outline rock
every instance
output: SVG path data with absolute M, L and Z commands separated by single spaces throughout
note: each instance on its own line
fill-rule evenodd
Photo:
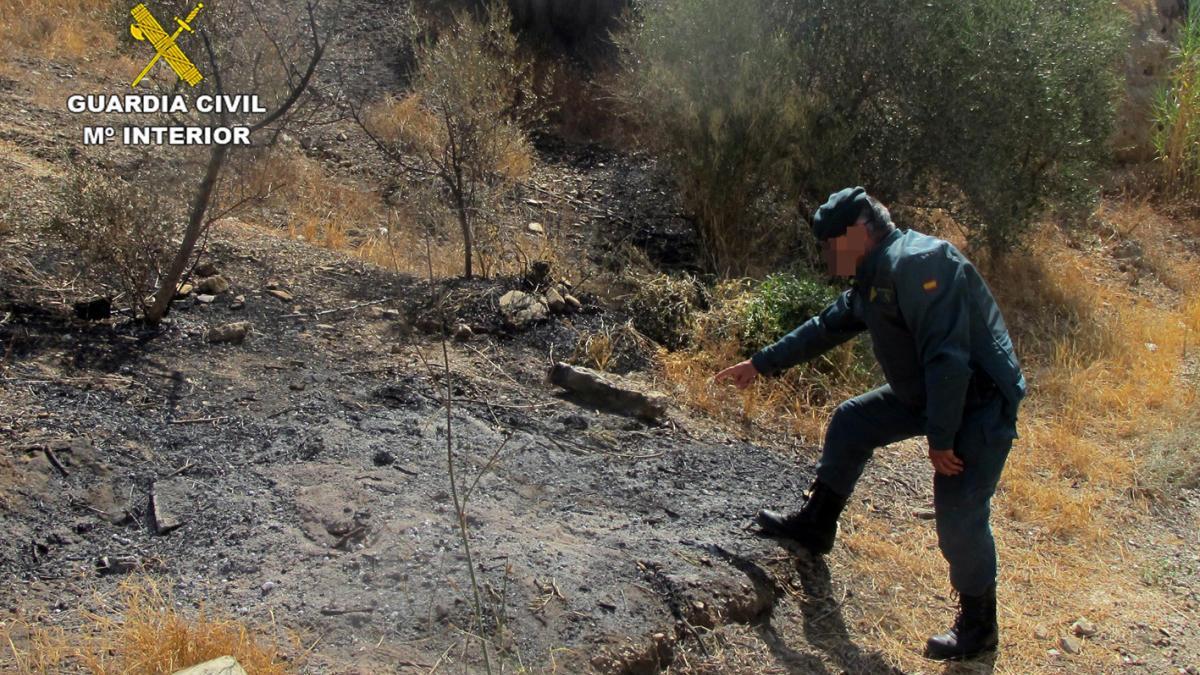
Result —
M 201 278 L 212 277 L 220 274 L 218 268 L 210 261 L 207 261 L 200 263 L 194 268 L 193 273 L 196 277 Z
M 203 305 L 211 304 L 216 300 L 216 296 L 209 294 L 198 294 L 195 298 L 195 302 L 198 304 L 205 304 Z
M 925 520 L 930 520 L 934 519 L 936 515 L 934 509 L 930 508 L 916 508 L 912 510 L 912 514 L 915 518 Z
M 558 420 L 565 428 L 577 431 L 586 431 L 590 425 L 589 421 L 581 415 L 575 414 L 561 416 Z
M 293 295 L 288 291 L 281 289 L 269 289 L 266 293 L 286 303 L 291 303 L 294 299 Z
M 555 364 L 550 370 L 548 378 L 551 383 L 572 392 L 583 402 L 589 405 L 606 409 L 615 413 L 647 420 L 656 420 L 664 416 L 667 408 L 665 398 L 655 395 L 648 395 L 616 385 L 594 370 L 571 366 L 561 362 Z
M 243 667 L 231 656 L 225 656 L 220 658 L 216 659 L 175 672 L 173 675 L 248 675 Z
M 1034 637 L 1039 640 L 1045 640 L 1049 639 L 1050 635 L 1049 631 L 1046 627 L 1042 626 L 1037 626 L 1034 630 Z
M 1145 257 L 1144 247 L 1136 240 L 1130 239 L 1121 242 L 1114 247 L 1112 255 L 1119 260 L 1141 261 Z
M 184 299 L 190 295 L 191 295 L 194 289 L 194 285 L 185 283 L 180 286 L 177 290 L 175 297 L 176 300 Z
M 564 294 L 563 299 L 567 306 L 566 311 L 569 313 L 574 313 L 580 311 L 582 308 L 582 302 L 570 294 Z
M 536 222 L 532 222 L 527 225 L 527 231 L 532 234 L 543 235 L 545 234 L 545 230 L 544 226 L 540 223 Z
M 499 303 L 501 312 L 509 325 L 515 328 L 521 329 L 533 323 L 544 320 L 548 316 L 549 309 L 545 303 L 544 299 L 536 295 L 515 290 L 509 292 L 502 296 Z
M 556 314 L 561 314 L 567 311 L 568 306 L 565 300 L 556 288 L 551 288 L 546 292 L 545 299 L 550 311 Z
M 275 581 L 265 581 L 260 587 L 260 591 L 264 596 L 268 594 L 275 589 L 278 585 Z
M 401 311 L 394 309 L 385 309 L 378 306 L 371 306 L 367 311 L 368 318 L 375 320 L 395 320 L 401 318 Z
M 169 480 L 155 482 L 150 491 L 148 514 L 153 532 L 160 536 L 168 534 L 183 525 L 185 521 L 184 514 L 191 511 L 191 498 L 189 485 L 187 481 L 177 479 Z
M 229 291 L 230 287 L 230 283 L 222 275 L 214 275 L 201 279 L 196 285 L 196 290 L 200 293 L 212 295 L 220 295 Z
M 395 462 L 395 456 L 390 452 L 385 450 L 381 450 L 376 452 L 372 459 L 374 465 L 380 467 L 393 465 Z
M 456 341 L 464 342 L 469 340 L 473 337 L 474 332 L 468 324 L 461 323 L 456 326 L 453 336 Z
M 1081 617 L 1072 624 L 1071 631 L 1075 636 L 1082 637 L 1090 637 L 1095 635 L 1098 631 L 1097 625 L 1085 618 Z
M 130 555 L 105 555 L 99 557 L 96 562 L 96 568 L 99 574 L 103 576 L 129 573 L 142 568 L 141 562 L 137 557 Z
M 246 300 L 245 295 L 237 295 L 233 300 L 229 306 L 231 310 L 241 310 L 245 308 Z
M 1060 647 L 1067 653 L 1073 655 L 1077 655 L 1081 653 L 1083 646 L 1083 641 L 1074 636 L 1063 636 L 1060 640 Z
M 236 322 L 210 329 L 207 335 L 207 339 L 210 343 L 219 344 L 241 344 L 245 339 L 251 328 L 250 322 Z
M 93 299 L 74 303 L 74 313 L 78 318 L 89 321 L 96 321 L 111 318 L 112 310 L 111 298 L 107 297 L 97 297 Z

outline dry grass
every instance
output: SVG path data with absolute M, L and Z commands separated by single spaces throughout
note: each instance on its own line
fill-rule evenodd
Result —
M 184 611 L 150 578 L 123 583 L 112 599 L 100 598 L 101 612 L 83 612 L 81 625 L 64 628 L 43 626 L 35 622 L 0 624 L 0 644 L 7 644 L 13 670 L 19 673 L 38 673 L 86 672 L 99 675 L 168 673 L 226 655 L 234 656 L 248 672 L 265 675 L 282 675 L 295 669 L 284 657 L 284 646 L 270 638 L 263 639 L 262 632 L 250 628 L 240 621 L 214 616 L 202 607 L 194 613 Z M 301 650 L 293 639 L 286 649 L 296 652 Z
M 309 158 L 297 150 L 276 148 L 243 169 L 235 181 L 245 194 L 265 195 L 264 207 L 286 215 L 286 229 L 291 236 L 325 248 L 347 251 L 367 261 L 395 271 L 424 277 L 427 271 L 425 230 L 433 229 L 431 244 L 434 276 L 441 278 L 461 277 L 463 269 L 462 236 L 458 224 L 429 188 L 417 185 L 404 185 L 404 194 L 385 201 L 380 192 L 359 182 L 333 175 L 320 161 Z M 484 276 L 523 274 L 530 261 L 549 260 L 559 272 L 568 269 L 566 229 L 574 214 L 561 208 L 553 218 L 529 213 L 527 220 L 498 216 L 475 224 L 475 268 Z M 546 235 L 535 235 L 524 231 L 524 224 L 535 218 L 544 223 Z M 387 115 L 387 119 L 419 119 L 420 109 L 410 115 Z M 509 159 L 519 164 L 529 158 L 519 153 Z M 526 165 L 510 167 L 516 173 L 528 170 Z
M 1177 381 L 1189 337 L 1200 333 L 1200 298 L 1194 290 L 1180 298 L 1146 297 L 1131 288 L 1110 257 L 1067 247 L 1058 234 L 1043 230 L 1036 245 L 1037 256 L 1012 260 L 992 277 L 1033 389 L 1022 411 L 1021 438 L 1013 449 L 995 506 L 1002 570 L 1002 623 L 1006 630 L 1006 646 L 996 670 L 1025 674 L 1055 667 L 1044 654 L 1053 644 L 1034 636 L 1040 626 L 1056 639 L 1078 615 L 1101 621 L 1118 614 L 1126 616 L 1157 612 L 1129 569 L 1137 565 L 1114 534 L 1146 518 L 1140 502 L 1129 490 L 1145 457 L 1139 456 L 1140 439 L 1162 433 L 1195 410 L 1196 390 Z M 943 567 L 931 527 L 912 524 L 886 524 L 865 519 L 847 539 L 854 569 L 884 586 L 902 579 L 922 580 L 917 598 L 944 591 Z M 902 668 L 921 667 L 916 650 L 929 628 L 945 621 L 950 610 L 900 610 L 883 601 L 864 610 L 872 619 L 888 618 L 868 632 Z M 1150 238 L 1167 235 L 1162 218 L 1142 206 L 1115 207 L 1111 217 L 1144 223 L 1143 230 Z M 1120 658 L 1109 650 L 1089 649 L 1072 664 L 1086 670 L 1117 666 Z M 1177 254 L 1169 260 L 1172 273 L 1198 275 L 1200 264 Z
M 1100 214 L 1108 226 L 1095 244 L 1074 249 L 1060 232 L 1048 227 L 1038 233 L 1032 256 L 1016 257 L 987 274 L 1001 303 L 1032 388 L 1022 410 L 1020 431 L 994 506 L 996 532 L 1001 553 L 1001 617 L 1006 643 L 995 670 L 1012 673 L 1046 672 L 1068 665 L 1047 660 L 1046 651 L 1078 616 L 1119 623 L 1163 611 L 1138 580 L 1136 554 L 1124 548 L 1121 530 L 1145 525 L 1148 517 L 1141 491 L 1132 488 L 1152 475 L 1179 476 L 1189 454 L 1159 439 L 1193 415 L 1198 403 L 1196 387 L 1180 385 L 1181 365 L 1200 348 L 1200 293 L 1181 280 L 1200 278 L 1200 261 L 1175 244 L 1178 235 L 1191 236 L 1193 224 L 1173 222 L 1145 204 L 1106 204 Z M 846 517 L 844 574 L 855 580 L 854 624 L 887 659 L 906 671 L 928 668 L 918 651 L 929 631 L 947 622 L 953 613 L 950 600 L 926 605 L 927 600 L 949 591 L 931 522 L 910 519 L 886 520 L 853 508 Z M 732 340 L 703 341 L 700 353 L 669 355 L 663 372 L 692 406 L 743 427 L 782 430 L 796 435 L 802 446 L 817 446 L 830 410 L 840 396 L 860 392 L 855 382 L 820 398 L 793 376 L 759 382 L 745 393 L 712 385 L 709 378 L 719 367 L 740 360 Z M 1120 666 L 1117 652 L 1091 647 L 1069 663 L 1081 672 Z M 1107 253 L 1121 238 L 1138 238 L 1145 253 L 1138 265 L 1122 265 Z M 902 449 L 886 460 L 922 462 L 915 452 Z M 1050 639 L 1035 638 L 1038 627 L 1049 632 Z
M 851 373 L 854 356 L 849 345 L 841 347 L 823 357 L 823 366 L 833 374 L 816 377 L 810 369 L 799 367 L 786 372 L 778 378 L 760 379 L 744 391 L 714 384 L 711 377 L 722 368 L 742 360 L 741 346 L 736 336 L 747 286 L 740 282 L 729 282 L 714 289 L 712 301 L 717 310 L 698 317 L 693 339 L 693 349 L 666 354 L 661 363 L 664 377 L 678 388 L 689 405 L 715 418 L 735 421 L 749 433 L 757 429 L 788 432 L 804 446 L 818 445 L 830 412 L 844 399 L 862 392 L 871 383 Z
M 5 53 L 14 48 L 20 50 L 36 50 L 39 55 L 49 58 L 85 58 L 114 49 L 117 36 L 111 21 L 113 12 L 111 3 L 92 0 L 0 0 L 0 43 L 5 45 Z
M 614 372 L 621 373 L 644 368 L 653 362 L 654 356 L 659 352 L 660 348 L 635 328 L 631 320 L 620 324 L 609 324 L 602 321 L 599 329 L 580 335 L 570 362 L 589 367 L 603 372 Z
M 440 156 L 449 143 L 445 124 L 423 102 L 419 95 L 411 94 L 401 98 L 389 98 L 370 106 L 364 115 L 364 122 L 374 135 L 390 143 L 394 143 L 426 156 Z M 523 135 L 509 134 L 497 134 L 496 138 L 489 140 L 493 147 L 489 147 L 489 169 L 508 181 L 518 181 L 527 177 L 533 168 L 533 155 L 530 143 Z
M 345 180 L 330 173 L 320 161 L 309 158 L 296 150 L 276 148 L 245 167 L 235 181 L 248 194 L 264 196 L 263 204 L 267 209 L 285 213 L 287 234 L 296 238 L 327 249 L 358 251 L 374 263 L 385 263 L 374 245 L 381 233 L 395 228 L 389 227 L 397 217 L 394 209 L 389 208 L 377 192 L 363 187 L 361 183 Z M 412 273 L 423 273 L 425 267 L 416 265 L 417 257 L 423 259 L 424 245 L 417 237 L 409 241 L 398 242 L 398 249 L 407 263 L 399 269 Z

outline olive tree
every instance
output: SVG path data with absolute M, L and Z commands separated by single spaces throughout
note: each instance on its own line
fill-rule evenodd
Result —
M 1127 17 L 1108 0 L 1050 3 L 1033 0 L 758 0 L 732 4 L 714 0 L 659 0 L 645 5 L 640 20 L 622 40 L 627 68 L 619 94 L 628 102 L 647 142 L 673 167 L 714 271 L 744 273 L 749 261 L 769 252 L 771 209 L 760 204 L 764 195 L 796 198 L 808 208 L 833 190 L 857 182 L 885 200 L 951 210 L 974 242 L 999 255 L 1016 244 L 1027 225 L 1051 207 L 1086 208 L 1095 194 L 1095 178 L 1106 157 L 1117 85 L 1116 69 Z

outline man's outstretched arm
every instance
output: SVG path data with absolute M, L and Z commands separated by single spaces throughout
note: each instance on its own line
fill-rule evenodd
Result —
M 732 381 L 739 389 L 746 388 L 758 374 L 769 375 L 814 358 L 843 343 L 867 328 L 853 311 L 854 291 L 850 290 L 844 293 L 823 311 L 775 343 L 761 350 L 751 358 L 722 370 L 715 378 L 715 382 Z
M 749 360 L 760 374 L 770 375 L 815 358 L 854 337 L 867 328 L 854 311 L 855 289 L 843 293 L 823 311 L 773 344 L 762 349 Z

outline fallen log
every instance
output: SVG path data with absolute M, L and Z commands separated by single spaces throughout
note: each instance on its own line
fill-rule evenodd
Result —
M 559 362 L 550 369 L 548 376 L 549 382 L 570 392 L 578 402 L 610 412 L 656 422 L 666 414 L 666 398 L 656 395 L 649 395 L 619 386 L 596 371 Z

